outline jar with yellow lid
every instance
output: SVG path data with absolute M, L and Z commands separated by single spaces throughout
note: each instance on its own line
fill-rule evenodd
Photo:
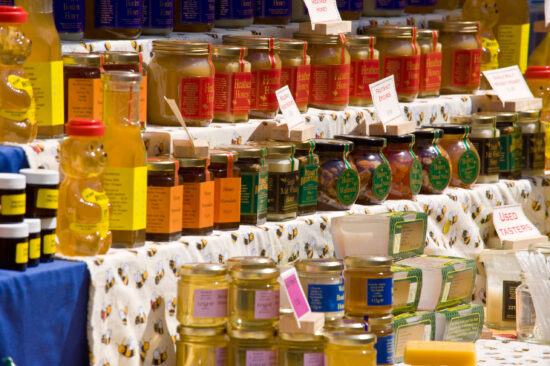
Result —
M 298 204 L 298 215 L 305 215 L 313 213 L 317 210 L 318 180 L 319 160 L 318 155 L 314 153 L 315 147 L 315 141 L 313 140 L 294 144 L 295 148 L 295 156 L 299 163 L 299 181 Z
M 248 121 L 250 111 L 251 83 L 251 65 L 249 61 L 245 60 L 247 53 L 247 49 L 243 47 L 233 46 L 224 46 L 218 45 L 213 47 L 212 59 L 215 70 L 215 81 L 214 120 L 220 122 L 244 122 Z
M 276 333 L 274 328 L 262 329 L 252 329 L 248 330 L 240 329 L 232 329 L 230 328 L 228 332 L 230 338 L 229 359 L 228 365 L 250 365 L 273 366 L 279 366 L 278 359 L 278 348 L 275 335 Z
M 294 33 L 294 37 L 308 42 L 308 48 L 307 52 L 311 59 L 311 66 L 309 106 L 313 108 L 335 110 L 343 110 L 349 105 L 350 66 L 351 58 L 346 46 L 346 37 L 344 34 L 336 35 L 326 35 L 324 36 L 313 34 Z
M 378 316 L 391 314 L 393 305 L 393 273 L 390 268 L 393 262 L 393 257 L 377 257 L 373 256 L 357 257 L 352 256 L 344 258 L 345 310 L 346 314 L 357 316 Z
M 452 176 L 450 158 L 447 152 L 443 149 L 439 143 L 440 138 L 445 134 L 441 129 L 426 128 L 414 131 L 415 139 L 414 152 L 422 166 L 422 184 L 421 193 L 426 194 L 441 194 L 444 189 L 448 187 Z
M 523 141 L 522 174 L 527 177 L 532 176 L 544 176 L 544 150 L 545 152 L 544 127 L 540 122 L 541 110 L 532 110 L 530 111 L 520 111 L 518 114 L 518 119 L 517 123 L 520 127 Z
M 281 45 L 279 53 L 282 63 L 281 86 L 288 85 L 296 104 L 301 112 L 306 112 L 308 107 L 310 83 L 310 74 L 311 70 L 310 63 L 310 57 L 307 53 L 307 42 L 301 40 L 287 39 L 279 39 Z
M 227 319 L 228 292 L 227 269 L 225 265 L 214 263 L 189 263 L 181 266 L 178 270 L 180 278 L 178 282 L 177 319 L 184 326 L 204 328 L 225 326 Z
M 232 328 L 237 329 L 270 329 L 278 324 L 279 320 L 279 304 L 280 286 L 278 280 L 280 272 L 276 266 L 274 261 L 265 257 L 236 257 L 228 259 L 227 263 L 229 274 L 229 293 L 228 304 L 229 322 Z
M 444 21 L 430 21 L 428 27 L 439 30 L 440 40 L 442 47 L 442 69 L 441 94 L 470 94 L 479 89 L 480 82 L 482 46 L 480 36 L 480 26 L 478 22 L 453 21 L 446 20 Z
M 350 105 L 363 107 L 372 105 L 372 97 L 370 91 L 369 84 L 373 83 L 379 80 L 380 65 L 379 64 L 379 51 L 374 48 L 375 44 L 375 37 L 360 35 L 347 36 L 347 47 L 351 57 L 350 76 Z
M 403 15 L 405 6 L 405 1 L 403 0 L 381 1 L 365 0 L 364 1 L 362 16 L 375 17 L 390 17 L 395 16 L 397 17 Z
M 367 333 L 361 334 L 342 332 L 329 332 L 325 334 L 327 341 L 325 352 L 326 358 L 326 366 L 341 366 L 345 364 L 353 364 L 365 366 L 376 366 L 376 351 L 374 347 L 376 340 L 376 335 Z
M 426 97 L 439 96 L 441 84 L 442 62 L 442 45 L 439 41 L 439 33 L 437 30 L 423 29 L 417 29 L 417 39 L 420 49 L 421 57 L 420 78 L 419 97 Z
M 322 334 L 311 334 L 289 333 L 279 332 L 279 354 L 280 366 L 324 366 L 324 355 L 325 341 Z
M 290 22 L 292 10 L 292 0 L 254 0 L 254 24 L 286 24 Z
M 280 88 L 282 63 L 279 55 L 280 43 L 277 39 L 268 37 L 247 35 L 237 34 L 239 35 L 223 35 L 223 43 L 228 45 L 246 47 L 248 50 L 248 54 L 245 59 L 250 62 L 252 71 L 251 80 L 251 86 L 250 117 L 255 118 L 274 118 L 277 114 L 279 107 L 275 92 Z
M 241 185 L 240 168 L 235 164 L 238 160 L 238 153 L 230 151 L 210 150 L 210 163 L 209 170 L 214 180 L 214 230 L 238 230 L 240 223 Z
M 373 333 L 376 337 L 376 341 L 375 348 L 377 352 L 377 366 L 389 366 L 394 365 L 394 344 L 393 315 L 386 315 L 379 317 L 369 317 L 367 321 L 369 332 Z
M 522 133 L 521 129 L 517 123 L 518 117 L 518 113 L 496 113 L 496 126 L 500 133 L 500 179 L 518 179 L 521 177 L 523 148 Z
M 470 130 L 470 126 L 454 125 L 444 124 L 446 125 L 438 125 L 437 128 L 442 129 L 445 135 L 440 139 L 440 144 L 447 152 L 450 158 L 451 164 L 452 177 L 449 186 L 451 187 L 470 188 L 477 180 L 480 168 L 479 157 L 478 153 L 474 146 L 469 140 Z
M 211 47 L 209 43 L 203 42 L 172 40 L 154 40 L 152 47 L 152 58 L 148 66 L 148 122 L 153 124 L 169 126 L 181 126 L 163 97 L 174 99 L 178 105 L 184 120 L 188 126 L 208 126 L 214 117 L 214 67 L 211 61 Z
M 215 0 L 174 0 L 174 26 L 173 30 L 177 32 L 207 32 L 211 30 L 213 26 L 215 18 Z
M 421 51 L 417 42 L 417 31 L 416 27 L 404 26 L 368 26 L 363 30 L 367 34 L 376 37 L 376 42 L 377 48 L 380 54 L 380 69 L 379 80 L 394 74 L 396 90 L 400 102 L 411 102 L 417 97 L 419 92 Z
M 205 365 L 213 366 L 226 364 L 228 355 L 228 338 L 226 334 L 225 326 L 205 328 L 198 328 L 179 325 L 177 331 L 179 338 L 176 342 L 176 361 L 175 366 L 186 366 Z
M 238 28 L 250 26 L 253 22 L 254 1 L 244 0 L 230 0 L 228 1 L 219 1 L 215 2 L 215 19 L 214 26 L 217 28 Z

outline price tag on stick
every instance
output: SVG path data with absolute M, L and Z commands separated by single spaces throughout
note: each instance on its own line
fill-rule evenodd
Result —
M 304 292 L 299 281 L 296 270 L 292 268 L 281 274 L 281 280 L 284 287 L 290 303 L 294 311 L 295 316 L 299 327 L 300 327 L 300 320 L 305 316 L 311 312 L 310 307 Z
M 276 91 L 276 95 L 279 105 L 282 114 L 289 129 L 291 129 L 305 122 L 305 121 L 297 106 L 288 86 L 284 86 Z
M 503 103 L 516 100 L 533 98 L 533 95 L 530 90 L 518 66 L 513 66 L 499 69 L 483 71 L 483 73 L 493 89 Z
M 374 106 L 376 110 L 378 117 L 384 126 L 391 122 L 404 119 L 401 110 L 396 92 L 394 75 L 391 75 L 383 79 L 369 85 Z

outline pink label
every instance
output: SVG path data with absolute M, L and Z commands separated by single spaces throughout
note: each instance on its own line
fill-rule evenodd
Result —
M 277 356 L 276 351 L 272 350 L 263 350 L 259 351 L 246 351 L 246 366 L 277 366 Z
M 299 319 L 310 311 L 307 300 L 301 288 L 296 275 L 297 274 L 293 274 L 286 278 L 284 282 L 288 296 L 297 318 Z
M 304 353 L 303 362 L 303 366 L 324 366 L 325 364 L 325 358 L 324 353 Z
M 227 314 L 227 299 L 228 289 L 221 289 L 219 290 L 194 290 L 194 316 L 200 318 L 204 318 L 225 317 Z
M 255 291 L 255 306 L 254 315 L 255 319 L 266 319 L 275 318 L 279 316 L 279 298 L 280 292 L 277 290 L 267 290 L 265 291 Z
M 217 347 L 215 350 L 215 366 L 226 366 L 227 362 L 227 348 L 225 347 Z

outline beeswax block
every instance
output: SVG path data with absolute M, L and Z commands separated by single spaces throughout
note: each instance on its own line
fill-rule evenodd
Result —
M 471 343 L 436 341 L 409 341 L 405 347 L 405 351 L 404 362 L 409 365 L 414 366 L 418 365 L 429 366 L 476 366 L 475 344 Z

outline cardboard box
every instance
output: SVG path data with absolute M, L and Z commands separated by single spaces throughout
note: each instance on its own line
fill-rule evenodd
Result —
M 474 342 L 481 337 L 484 321 L 484 311 L 483 306 L 474 304 L 465 304 L 435 312 L 436 327 L 435 331 L 434 340 L 439 341 L 470 342 Z
M 393 303 L 393 314 L 399 314 L 407 312 L 416 312 L 420 298 L 422 286 L 422 271 L 418 268 L 414 268 L 409 266 L 399 265 L 393 265 L 391 269 L 394 274 Z
M 403 360 L 405 346 L 408 341 L 422 341 L 420 340 L 430 341 L 434 339 L 435 329 L 435 314 L 432 312 L 418 312 L 414 313 L 405 313 L 395 317 L 393 325 L 395 341 L 394 344 L 394 361 L 396 364 L 404 361 Z

